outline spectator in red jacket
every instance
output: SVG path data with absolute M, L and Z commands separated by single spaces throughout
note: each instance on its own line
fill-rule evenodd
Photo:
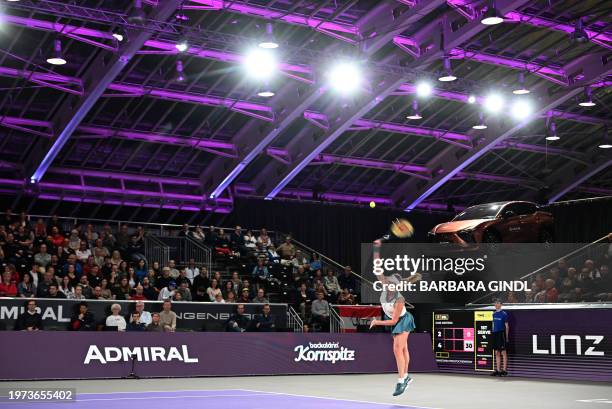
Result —
M 5 271 L 2 275 L 2 279 L 0 283 L 0 296 L 7 297 L 16 297 L 18 292 L 16 282 L 12 280 L 11 273 L 10 271 Z

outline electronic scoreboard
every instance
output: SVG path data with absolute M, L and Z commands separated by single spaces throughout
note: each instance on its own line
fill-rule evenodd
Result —
M 471 371 L 494 371 L 494 360 L 492 347 L 493 311 L 449 311 L 433 312 L 433 348 L 436 360 L 439 366 L 448 369 L 454 369 L 462 372 Z

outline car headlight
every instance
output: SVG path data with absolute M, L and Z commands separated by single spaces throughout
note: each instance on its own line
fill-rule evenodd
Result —
M 474 232 L 475 228 L 468 228 L 470 229 L 465 229 L 458 232 L 457 234 L 463 241 L 468 242 L 476 242 L 472 233 Z

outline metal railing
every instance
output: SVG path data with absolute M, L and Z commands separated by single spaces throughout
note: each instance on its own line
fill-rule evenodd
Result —
M 155 261 L 159 262 L 161 266 L 167 266 L 170 258 L 170 253 L 169 248 L 166 244 L 162 242 L 156 237 L 151 235 L 147 235 L 144 239 L 145 247 L 145 256 L 147 260 L 147 264 L 150 265 Z
M 288 306 L 287 317 L 288 328 L 292 329 L 294 333 L 295 332 L 303 332 L 303 321 L 300 317 L 298 313 L 290 306 Z
M 535 270 L 517 279 L 521 281 L 527 280 L 539 273 L 557 264 L 562 260 L 568 261 L 575 259 L 579 254 L 583 260 L 591 258 L 595 258 L 603 252 L 608 250 L 607 248 L 603 249 L 602 246 L 597 246 L 597 245 L 609 239 L 610 233 L 567 254 L 554 260 Z M 467 305 L 472 305 L 488 299 L 493 296 L 500 293 L 498 292 L 491 292 L 476 299 L 466 304 Z
M 342 319 L 338 314 L 335 309 L 330 306 L 330 333 L 340 333 L 344 332 L 344 323 Z
M 211 250 L 207 247 L 190 238 L 182 236 L 178 237 L 174 236 L 157 236 L 156 239 L 168 247 L 169 259 L 175 260 L 178 264 L 183 265 L 187 263 L 190 258 L 194 259 L 198 265 L 204 265 L 210 272 L 212 264 Z

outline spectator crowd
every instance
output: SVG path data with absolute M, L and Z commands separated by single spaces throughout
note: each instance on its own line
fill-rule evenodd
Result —
M 8 209 L 0 222 L 0 262 L 2 269 L 0 280 L 0 297 L 45 298 L 62 298 L 82 301 L 71 324 L 72 329 L 86 329 L 91 327 L 90 313 L 87 308 L 87 300 L 188 301 L 243 304 L 248 303 L 269 304 L 270 300 L 292 304 L 307 323 L 312 323 L 315 328 L 327 328 L 331 304 L 355 304 L 360 284 L 348 266 L 339 275 L 332 268 L 325 268 L 318 254 L 306 254 L 296 247 L 290 236 L 283 237 L 281 243 L 276 243 L 265 228 L 256 233 L 237 226 L 229 234 L 222 228 L 184 225 L 177 235 L 187 236 L 212 250 L 215 258 L 215 272 L 211 274 L 200 260 L 169 260 L 166 266 L 156 260 L 147 260 L 145 256 L 145 227 L 121 224 L 116 232 L 109 222 L 98 228 L 92 224 L 77 224 L 69 227 L 54 215 L 46 221 L 40 217 L 34 222 L 24 213 L 16 215 Z M 107 319 L 107 326 L 130 330 L 130 323 L 137 323 L 136 328 L 146 328 L 158 321 L 161 329 L 175 328 L 176 324 L 169 324 L 161 311 L 158 318 L 145 311 L 135 311 L 126 318 L 121 312 L 119 304 L 114 304 Z M 34 318 L 25 315 L 23 327 L 27 328 Z M 257 322 L 255 328 L 268 328 L 267 323 Z M 234 321 L 239 329 L 243 327 L 242 318 Z M 25 314 L 31 313 L 28 301 Z

